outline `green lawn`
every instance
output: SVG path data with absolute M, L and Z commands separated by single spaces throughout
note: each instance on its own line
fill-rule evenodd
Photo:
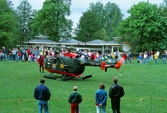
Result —
M 70 106 L 67 100 L 68 96 L 72 92 L 72 88 L 75 84 L 79 87 L 78 92 L 83 96 L 83 101 L 80 105 L 80 109 L 81 113 L 95 113 L 94 95 L 96 91 L 99 87 L 99 83 L 102 82 L 106 85 L 106 91 L 108 92 L 109 88 L 112 84 L 112 77 L 117 76 L 119 80 L 118 82 L 124 87 L 125 92 L 125 96 L 121 100 L 121 112 L 124 113 L 166 113 L 167 97 L 167 64 L 162 64 L 159 60 L 159 64 L 154 64 L 154 61 L 149 61 L 149 64 L 145 65 L 137 64 L 137 60 L 133 60 L 131 64 L 125 64 L 118 70 L 111 68 L 108 69 L 107 72 L 101 71 L 99 67 L 86 67 L 85 71 L 83 75 L 93 74 L 93 77 L 85 80 L 75 80 L 61 81 L 59 77 L 57 80 L 46 79 L 46 84 L 49 88 L 51 92 L 51 100 L 49 101 L 49 105 L 50 113 L 70 113 L 69 108 Z M 0 97 L 0 113 L 37 113 L 37 101 L 33 97 L 33 93 L 34 89 L 39 83 L 40 78 L 42 78 L 44 74 L 48 74 L 48 72 L 43 73 L 39 73 L 37 63 L 17 62 L 0 61 L 0 88 L 1 86 L 0 92 L 1 96 Z M 111 107 L 110 100 L 108 97 L 107 104 L 107 113 L 112 113 Z

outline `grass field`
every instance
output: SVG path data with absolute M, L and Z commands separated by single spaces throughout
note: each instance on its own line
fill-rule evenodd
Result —
M 109 88 L 112 84 L 112 77 L 117 76 L 119 80 L 118 83 L 124 87 L 125 93 L 124 97 L 121 100 L 121 113 L 167 113 L 166 107 L 167 105 L 167 64 L 162 64 L 159 60 L 159 64 L 154 64 L 154 61 L 149 61 L 149 64 L 145 65 L 137 64 L 137 60 L 133 60 L 131 64 L 125 64 L 118 70 L 111 68 L 108 69 L 107 72 L 102 71 L 97 67 L 86 67 L 85 71 L 83 75 L 93 74 L 93 77 L 85 80 L 74 80 L 62 81 L 58 78 L 57 80 L 46 79 L 45 83 L 49 88 L 51 92 L 51 98 L 49 104 L 50 113 L 70 113 L 69 108 L 70 106 L 67 100 L 68 96 L 72 92 L 72 88 L 75 84 L 79 87 L 78 92 L 83 96 L 83 101 L 80 105 L 80 109 L 81 113 L 95 113 L 94 95 L 96 91 L 99 87 L 99 83 L 102 82 L 106 85 L 106 91 L 108 92 Z M 33 93 L 34 89 L 39 83 L 40 78 L 42 78 L 44 74 L 48 74 L 48 72 L 43 73 L 39 73 L 37 63 L 17 62 L 0 61 L 0 88 L 1 86 L 0 92 L 1 96 L 0 97 L 0 113 L 37 113 L 37 101 L 33 97 Z M 107 113 L 112 113 L 111 107 L 110 100 L 108 97 L 107 104 Z

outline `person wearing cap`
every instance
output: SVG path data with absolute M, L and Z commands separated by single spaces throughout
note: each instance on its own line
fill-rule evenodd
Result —
M 95 101 L 96 109 L 96 113 L 100 113 L 101 110 L 103 112 L 101 113 L 106 113 L 106 106 L 107 96 L 107 92 L 105 91 L 105 87 L 104 83 L 100 83 L 99 88 L 96 92 L 95 95 Z
M 44 108 L 44 112 L 47 113 L 49 113 L 48 104 L 48 100 L 50 99 L 51 95 L 50 91 L 48 87 L 44 85 L 45 81 L 46 80 L 42 79 L 41 78 L 40 83 L 34 90 L 34 97 L 37 101 L 38 99 L 38 113 L 42 113 L 43 108 Z
M 117 83 L 118 81 L 117 77 L 113 77 L 112 81 L 113 81 L 114 84 L 110 87 L 109 92 L 109 96 L 111 100 L 111 105 L 113 113 L 120 113 L 120 98 L 124 96 L 124 91 L 123 87 L 119 84 Z
M 79 113 L 79 105 L 82 101 L 82 97 L 77 91 L 78 87 L 76 86 L 74 86 L 73 89 L 73 93 L 70 94 L 68 98 L 68 101 L 71 105 L 70 110 L 71 108 L 71 113 Z

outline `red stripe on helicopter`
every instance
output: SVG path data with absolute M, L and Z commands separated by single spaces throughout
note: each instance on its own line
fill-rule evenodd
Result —
M 64 72 L 56 70 L 48 69 L 50 68 L 45 68 L 48 72 L 60 74 L 69 76 L 73 76 L 73 77 L 77 76 L 81 76 L 81 74 L 73 74 L 68 72 Z

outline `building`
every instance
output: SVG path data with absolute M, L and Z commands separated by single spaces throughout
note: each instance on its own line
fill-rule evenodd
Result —
M 42 50 L 47 47 L 48 49 L 48 47 L 51 48 L 56 47 L 54 46 L 58 43 L 57 42 L 50 40 L 49 41 L 49 36 L 41 35 L 37 35 L 39 36 L 35 36 L 35 39 L 32 39 L 28 41 L 27 41 L 23 43 L 27 45 L 25 46 L 31 46 L 32 48 L 36 48 L 37 47 Z
M 23 43 L 27 44 L 27 46 L 32 46 L 33 48 L 38 47 L 43 50 L 43 49 L 47 47 L 48 48 L 55 49 L 53 50 L 57 49 L 55 50 L 62 48 L 66 48 L 81 49 L 85 50 L 85 49 L 89 50 L 87 49 L 94 51 L 98 51 L 102 53 L 103 55 L 106 52 L 110 52 L 123 51 L 127 52 L 130 51 L 131 47 L 127 44 L 129 43 L 118 43 L 118 41 L 116 39 L 111 41 L 107 42 L 103 40 L 98 39 L 86 42 L 82 42 L 75 39 L 71 39 L 65 40 L 58 42 L 53 41 L 48 39 L 50 37 L 43 35 L 38 35 L 40 36 L 36 36 L 35 39 L 30 40 Z

